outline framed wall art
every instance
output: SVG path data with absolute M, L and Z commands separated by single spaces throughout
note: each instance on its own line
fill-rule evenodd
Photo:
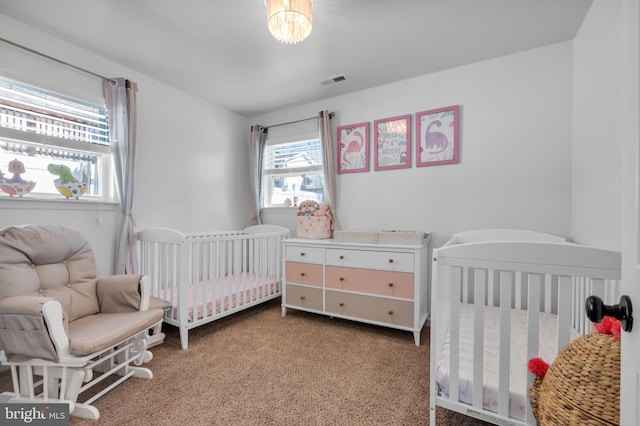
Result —
M 338 174 L 347 173 L 364 172 L 369 171 L 369 122 L 361 123 L 343 126 L 339 126 L 337 130 L 338 136 L 337 140 L 338 166 Z
M 384 119 L 375 120 L 373 128 L 374 136 L 374 171 L 405 168 L 411 167 L 411 115 L 403 115 Z
M 459 163 L 458 105 L 416 113 L 416 166 L 426 166 Z

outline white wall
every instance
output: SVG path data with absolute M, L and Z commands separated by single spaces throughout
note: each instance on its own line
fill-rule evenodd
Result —
M 251 216 L 249 212 L 247 145 L 249 129 L 247 119 L 182 92 L 135 71 L 0 14 L 0 36 L 74 65 L 108 77 L 124 77 L 138 82 L 138 133 L 136 186 L 133 210 L 137 227 L 162 226 L 175 228 L 184 232 L 210 230 L 238 229 L 247 225 Z M 0 227 L 19 224 L 52 222 L 73 226 L 86 236 L 93 248 L 102 274 L 113 272 L 113 257 L 119 213 L 115 206 L 88 203 L 81 199 L 75 205 L 71 203 L 8 199 L 6 195 L 0 195 Z M 101 80 L 1 43 L 0 72 L 14 78 L 23 78 L 33 84 L 46 85 L 59 91 L 90 100 L 101 99 Z
M 62 199 L 58 201 L 40 201 L 32 199 L 18 200 L 3 196 L 0 200 L 0 228 L 16 225 L 53 223 L 66 226 L 78 230 L 87 238 L 95 254 L 99 276 L 112 275 L 114 266 L 115 238 L 119 219 L 119 206 L 112 204 L 89 203 L 81 199 L 77 201 Z
M 485 227 L 522 228 L 569 236 L 571 232 L 572 49 L 571 42 L 565 42 L 354 93 L 250 118 L 251 123 L 267 125 L 312 116 L 324 109 L 335 111 L 337 116 L 332 120 L 334 145 L 338 126 L 362 122 L 453 105 L 460 105 L 460 127 L 461 159 L 459 164 L 339 175 L 337 213 L 343 229 L 400 229 L 432 232 L 432 246 L 441 246 L 454 232 Z M 415 162 L 415 145 L 411 156 Z M 413 115 L 412 132 L 416 131 Z
M 136 224 L 139 229 L 156 226 L 173 228 L 184 232 L 209 231 L 239 229 L 248 225 L 253 216 L 250 212 L 248 144 L 249 127 L 247 119 L 155 81 L 141 85 L 139 92 L 139 138 L 134 208 Z
M 620 0 L 595 0 L 573 42 L 574 56 L 574 124 L 572 198 L 572 234 L 577 242 L 621 251 L 622 189 L 621 171 L 622 157 L 622 107 L 621 71 L 622 67 L 621 34 L 622 6 Z

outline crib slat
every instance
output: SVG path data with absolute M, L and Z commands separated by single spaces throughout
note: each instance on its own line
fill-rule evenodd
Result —
M 486 285 L 486 270 L 476 268 L 474 271 L 474 330 L 473 334 L 474 336 L 473 357 L 474 361 L 473 372 L 473 406 L 478 409 L 483 409 L 483 383 L 484 349 L 484 305 Z
M 463 276 L 463 281 L 461 289 L 461 297 L 460 301 L 467 303 L 472 303 L 472 294 L 470 290 L 471 270 L 467 268 Z
M 539 310 L 534 308 L 540 306 L 540 295 L 542 283 L 542 277 L 538 274 L 529 274 L 528 278 L 527 301 L 528 306 L 532 308 L 527 310 L 527 360 L 538 357 L 539 353 L 539 323 L 540 315 Z M 529 399 L 527 399 L 528 402 L 526 406 L 525 416 L 525 420 L 528 425 L 536 425 L 536 420 L 533 414 Z M 534 379 L 533 374 L 528 374 L 527 379 L 527 388 L 525 392 L 532 387 Z
M 497 285 L 497 281 L 499 277 L 495 274 L 495 270 L 490 268 L 488 272 L 489 294 L 487 295 L 488 299 L 488 306 L 498 306 L 499 302 L 499 295 L 497 291 L 499 290 L 499 286 Z
M 522 277 L 524 273 L 516 270 L 515 274 L 514 297 L 514 303 L 513 307 L 517 309 L 524 309 L 522 297 Z
M 188 283 L 190 278 L 189 262 L 190 262 L 192 255 L 192 243 L 188 241 L 179 248 L 179 257 L 178 255 L 179 269 L 178 280 L 175 284 L 177 291 L 177 310 L 178 322 L 180 325 L 180 332 L 185 333 L 188 326 L 188 311 L 186 306 L 188 298 L 187 293 L 187 287 L 181 283 Z
M 545 295 L 544 301 L 543 312 L 551 312 L 552 304 L 552 278 L 551 274 L 545 274 L 545 280 L 544 297 Z
M 557 322 L 558 326 L 556 351 L 558 351 L 562 348 L 570 343 L 570 309 L 559 309 L 557 315 Z M 558 277 L 558 306 L 570 306 L 571 300 L 571 277 L 563 276 Z
M 499 394 L 498 413 L 503 416 L 508 417 L 509 411 L 509 382 L 510 360 L 510 345 L 511 323 L 511 303 L 513 279 L 512 273 L 507 271 L 500 271 L 500 327 L 499 350 Z
M 455 401 L 459 400 L 459 346 L 460 328 L 459 307 L 459 303 L 461 295 L 461 288 L 463 277 L 467 275 L 467 270 L 462 268 L 453 268 L 452 273 L 452 279 L 450 303 L 450 334 L 449 387 L 449 397 Z

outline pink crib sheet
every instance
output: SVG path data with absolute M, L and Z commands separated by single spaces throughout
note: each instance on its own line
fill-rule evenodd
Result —
M 510 390 L 509 416 L 521 420 L 525 419 L 525 409 L 528 402 L 527 375 L 527 311 L 511 309 Z M 486 306 L 485 311 L 484 336 L 484 359 L 483 408 L 498 413 L 499 393 L 498 389 L 499 359 L 499 308 Z M 473 305 L 464 304 L 460 305 L 459 389 L 459 401 L 471 405 L 473 398 L 473 346 L 474 342 L 473 327 Z M 557 331 L 556 315 L 540 313 L 539 356 L 550 364 L 555 358 L 555 346 Z M 449 378 L 450 338 L 448 329 L 437 364 L 437 383 L 440 390 L 449 397 Z M 579 337 L 578 332 L 572 329 L 570 337 L 572 341 Z
M 188 320 L 192 321 L 212 316 L 265 297 L 279 291 L 280 283 L 276 277 L 268 276 L 261 276 L 254 273 L 241 273 L 205 281 L 201 281 L 195 284 L 189 284 L 187 293 L 188 301 L 187 305 L 188 311 Z M 169 301 L 174 305 L 171 311 L 171 318 L 178 319 L 178 288 L 174 287 L 170 289 L 161 289 L 156 296 Z M 204 314 L 206 306 L 206 315 Z

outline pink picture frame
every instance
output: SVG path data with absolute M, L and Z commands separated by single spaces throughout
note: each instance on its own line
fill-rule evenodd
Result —
M 338 174 L 364 172 L 369 171 L 369 134 L 370 122 L 366 122 L 356 124 L 341 126 L 337 127 L 337 144 L 338 166 L 337 170 Z
M 402 115 L 399 116 L 376 120 L 375 119 L 373 129 L 374 135 L 374 171 L 408 168 L 411 168 L 411 115 Z
M 416 166 L 418 167 L 459 163 L 459 107 L 456 105 L 416 113 Z

